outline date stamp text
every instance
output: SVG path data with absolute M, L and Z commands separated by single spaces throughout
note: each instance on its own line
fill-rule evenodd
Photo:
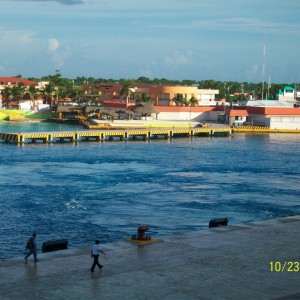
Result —
M 270 261 L 269 265 L 270 269 L 270 272 L 300 272 L 300 262 L 298 261 Z

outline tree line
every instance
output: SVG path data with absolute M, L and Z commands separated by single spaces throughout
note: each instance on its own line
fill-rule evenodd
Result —
M 32 102 L 32 109 L 35 110 L 35 99 L 44 98 L 51 106 L 60 99 L 70 98 L 76 102 L 81 102 L 90 101 L 97 102 L 99 97 L 99 91 L 91 89 L 88 94 L 85 94 L 81 87 L 86 84 L 92 86 L 98 83 L 117 83 L 121 84 L 120 96 L 126 98 L 130 96 L 130 89 L 136 84 L 176 85 L 189 86 L 196 86 L 200 89 L 215 89 L 219 90 L 219 99 L 224 98 L 229 102 L 237 102 L 249 99 L 249 94 L 254 99 L 276 99 L 276 95 L 280 89 L 287 85 L 296 87 L 296 83 L 269 84 L 257 83 L 239 82 L 231 81 L 225 82 L 213 80 L 204 80 L 200 81 L 192 80 L 171 80 L 164 78 L 158 78 L 150 79 L 146 77 L 140 77 L 136 79 L 109 79 L 88 77 L 78 77 L 74 79 L 64 78 L 58 71 L 56 74 L 44 76 L 40 78 L 30 77 L 26 79 L 39 82 L 44 81 L 48 82 L 44 89 L 37 89 L 33 86 L 26 87 L 21 83 L 15 86 L 7 86 L 1 91 L 4 102 L 7 105 L 9 101 L 21 99 L 30 99 Z M 185 102 L 181 95 L 176 95 L 173 100 L 176 105 L 185 106 L 196 106 L 197 99 L 188 99 L 189 103 Z M 150 102 L 149 95 L 142 95 L 138 101 L 143 102 Z M 14 77 L 22 78 L 21 74 Z
M 239 97 L 235 96 L 239 100 L 243 100 L 242 94 L 246 94 L 244 98 L 251 94 L 254 99 L 276 99 L 276 95 L 280 89 L 288 85 L 297 88 L 298 83 L 265 83 L 261 82 L 257 83 L 229 81 L 205 80 L 198 81 L 186 79 L 184 80 L 172 80 L 164 78 L 157 78 L 151 79 L 143 76 L 136 79 L 127 79 L 123 78 L 119 79 L 112 79 L 85 77 L 78 77 L 74 79 L 70 79 L 59 77 L 60 78 L 55 78 L 58 74 L 52 75 L 45 76 L 39 79 L 37 78 L 28 78 L 29 80 L 44 81 L 53 81 L 54 78 L 69 84 L 71 83 L 75 86 L 81 86 L 85 84 L 93 85 L 99 83 L 120 83 L 121 85 L 129 81 L 138 84 L 172 85 L 193 86 L 197 86 L 201 89 L 215 89 L 219 90 L 219 98 L 225 98 L 231 100 L 235 100 L 229 97 L 233 98 L 235 93 L 240 93 Z

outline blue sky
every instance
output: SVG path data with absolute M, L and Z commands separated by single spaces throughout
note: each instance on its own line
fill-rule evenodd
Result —
M 0 76 L 14 76 L 19 74 L 25 77 L 39 77 L 55 73 L 59 69 L 63 77 L 74 78 L 81 76 L 100 78 L 136 78 L 143 76 L 151 78 L 185 79 L 202 80 L 209 79 L 225 81 L 253 82 L 268 81 L 269 75 L 272 83 L 289 83 L 300 82 L 300 61 L 299 57 L 300 33 L 300 0 L 294 0 L 184 0 L 43 0 L 1 0 L 0 11 Z M 263 55 L 264 43 L 266 47 L 266 56 Z

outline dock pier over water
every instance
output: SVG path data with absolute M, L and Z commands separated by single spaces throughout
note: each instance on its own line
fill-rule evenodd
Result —
M 147 140 L 162 138 L 169 139 L 179 137 L 185 137 L 204 136 L 209 137 L 224 136 L 228 136 L 232 134 L 231 128 L 225 127 L 220 128 L 167 128 L 123 129 L 88 130 L 78 131 L 69 131 L 47 132 L 30 132 L 8 133 L 0 133 L 0 141 L 18 143 L 16 144 L 25 143 L 31 143 L 40 142 L 44 143 L 67 142 L 93 141 L 120 140 L 138 140 L 136 139 Z

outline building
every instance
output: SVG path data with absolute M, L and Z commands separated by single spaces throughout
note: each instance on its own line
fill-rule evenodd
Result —
M 224 114 L 224 107 L 220 106 L 198 106 L 194 107 L 172 106 L 156 106 L 156 109 L 160 112 L 156 115 L 158 120 L 179 121 L 205 122 L 217 122 L 218 116 Z
M 193 97 L 197 99 L 199 105 L 217 105 L 216 99 L 216 95 L 219 95 L 219 90 L 205 89 L 200 89 L 196 86 L 165 85 L 145 84 L 135 84 L 133 88 L 131 89 L 131 93 L 126 101 L 130 105 L 131 104 L 135 104 L 136 98 L 137 100 L 142 93 L 148 94 L 151 98 L 154 105 L 161 106 L 171 106 L 175 105 L 173 98 L 178 94 L 182 94 L 185 100 L 188 101 Z M 87 95 L 96 90 L 98 92 L 101 102 L 107 100 L 111 101 L 116 100 L 120 100 L 121 97 L 120 92 L 122 88 L 122 84 L 118 83 L 100 83 L 93 85 L 84 85 L 83 89 Z
M 248 116 L 247 121 L 254 125 L 269 127 L 272 129 L 300 129 L 300 107 L 247 107 Z
M 5 100 L 6 102 L 5 106 L 10 108 L 17 109 L 21 109 L 26 112 L 28 112 L 32 110 L 33 101 L 29 99 L 22 99 L 14 100 L 12 96 L 12 100 L 4 99 L 4 95 L 2 95 L 3 91 L 6 88 L 12 88 L 19 85 L 19 84 L 23 84 L 26 87 L 34 86 L 36 90 L 37 89 L 44 89 L 46 83 L 44 82 L 39 82 L 28 80 L 23 78 L 15 77 L 0 77 L 0 107 L 4 106 L 1 102 Z M 34 106 L 38 109 L 45 108 L 45 106 L 43 106 L 43 101 L 44 100 L 40 99 L 34 101 Z
M 292 104 L 287 102 L 277 101 L 249 101 L 243 106 L 236 106 L 226 109 L 224 116 L 220 116 L 219 119 L 230 125 L 236 126 L 243 125 L 247 125 L 268 127 L 272 129 L 300 129 L 300 108 Z M 252 105 L 251 106 L 252 102 L 259 102 L 261 105 Z M 271 104 L 273 105 L 263 105 L 263 103 Z
M 230 125 L 231 126 L 237 126 L 244 125 L 246 122 L 247 124 L 247 118 L 249 115 L 247 109 L 240 109 L 226 108 L 226 110 L 224 116 L 219 116 L 218 122 Z
M 23 78 L 13 77 L 0 77 L 0 90 L 4 89 L 6 86 L 10 86 L 9 87 L 18 85 L 20 83 L 24 84 L 25 86 L 29 86 L 33 85 L 34 86 L 38 86 L 39 84 L 39 83 L 35 81 L 31 81 Z
M 279 90 L 279 92 L 277 94 L 277 100 L 282 101 L 295 101 L 296 97 L 296 93 L 295 89 L 289 86 L 286 86 L 282 89 L 284 90 Z

